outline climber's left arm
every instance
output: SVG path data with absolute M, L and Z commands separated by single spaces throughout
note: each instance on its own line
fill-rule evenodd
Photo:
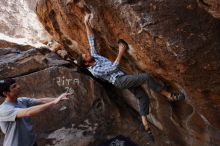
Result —
M 120 45 L 122 46 L 119 46 L 119 51 L 117 57 L 114 62 L 114 64 L 118 66 L 119 65 L 122 58 L 125 53 L 126 49 L 126 46 L 121 44 Z

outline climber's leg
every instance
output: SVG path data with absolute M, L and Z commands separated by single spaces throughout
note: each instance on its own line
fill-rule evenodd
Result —
M 147 83 L 148 86 L 153 90 L 168 98 L 168 100 L 173 101 L 181 101 L 185 99 L 185 97 L 183 93 L 179 92 L 169 92 L 161 88 L 161 86 L 156 82 L 154 80 L 149 74 L 145 73 L 140 73 L 142 74 L 132 75 L 126 75 L 116 78 L 116 80 L 114 84 L 116 87 L 124 89 L 133 87 L 137 87 L 143 84 Z
M 142 121 L 142 125 L 141 128 L 144 134 L 144 135 L 148 142 L 154 142 L 154 137 L 150 128 L 149 127 L 148 123 L 147 116 L 149 113 L 149 97 L 146 93 L 141 86 L 137 86 L 139 87 L 133 87 L 128 89 L 134 94 L 135 97 L 139 99 L 139 109 Z
M 135 97 L 139 100 L 139 108 L 140 114 L 141 116 L 149 114 L 149 97 L 145 92 L 141 86 L 137 86 L 139 87 L 135 87 L 129 88 L 129 91 L 131 91 Z
M 147 83 L 148 86 L 152 89 L 157 92 L 160 92 L 161 90 L 161 88 L 159 84 L 154 81 L 154 80 L 149 74 L 145 73 L 140 73 L 142 74 L 132 75 L 126 75 L 116 78 L 116 80 L 114 84 L 116 87 L 124 89 L 133 87 L 137 87 L 143 84 Z

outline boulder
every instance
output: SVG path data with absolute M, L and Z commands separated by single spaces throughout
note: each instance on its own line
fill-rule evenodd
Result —
M 77 72 L 75 66 L 64 60 L 46 48 L 33 48 L 25 51 L 25 46 L 23 49 L 17 48 L 5 48 L 0 49 L 0 59 L 1 73 L 0 80 L 9 77 L 14 77 L 21 87 L 20 97 L 42 98 L 45 97 L 56 97 L 64 92 L 71 92 L 75 94 L 67 101 L 65 101 L 59 105 L 53 107 L 39 115 L 33 118 L 34 129 L 38 135 L 37 143 L 41 146 L 71 146 L 75 145 L 80 146 L 97 145 L 109 139 L 118 135 L 123 135 L 131 138 L 136 144 L 143 145 L 146 141 L 143 136 L 143 133 L 139 131 L 140 121 L 138 120 L 138 113 L 131 108 L 124 102 L 119 94 L 111 95 L 114 91 L 114 87 L 110 85 L 105 85 L 108 86 L 108 90 L 103 87 L 98 81 L 87 75 Z M 4 136 L 0 131 L 0 145 L 2 145 Z M 0 102 L 4 101 L 1 97 Z
M 155 125 L 159 126 L 162 131 L 166 136 L 168 140 L 164 140 L 162 136 L 157 136 L 158 144 L 169 145 L 174 142 L 177 145 L 218 145 L 220 138 L 220 113 L 218 112 L 220 108 L 220 103 L 218 99 L 220 96 L 220 62 L 219 58 L 220 54 L 220 28 L 220 21 L 214 18 L 206 11 L 198 5 L 197 1 L 193 0 L 184 0 L 180 1 L 170 0 L 165 0 L 161 1 L 155 0 L 105 0 L 101 1 L 95 0 L 91 1 L 85 0 L 80 0 L 76 1 L 72 0 L 39 0 L 36 7 L 36 12 L 42 24 L 55 40 L 64 46 L 67 51 L 74 56 L 80 53 L 87 51 L 88 43 L 85 28 L 83 22 L 85 12 L 91 13 L 92 17 L 90 21 L 93 27 L 97 40 L 97 47 L 100 54 L 114 60 L 117 54 L 117 41 L 120 37 L 128 42 L 130 48 L 123 60 L 122 67 L 125 71 L 131 74 L 139 72 L 149 72 L 163 85 L 169 89 L 182 91 L 186 95 L 187 101 L 180 103 L 170 103 L 164 98 L 150 91 L 152 108 L 151 109 Z M 154 133 L 160 131 L 155 128 Z M 126 97 L 130 96 L 132 99 L 131 94 L 127 94 Z M 136 104 L 131 103 L 135 108 Z

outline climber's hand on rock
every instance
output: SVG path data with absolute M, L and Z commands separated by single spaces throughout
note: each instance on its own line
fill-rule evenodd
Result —
M 119 46 L 119 53 L 122 54 L 127 50 L 127 48 L 124 44 L 120 43 Z

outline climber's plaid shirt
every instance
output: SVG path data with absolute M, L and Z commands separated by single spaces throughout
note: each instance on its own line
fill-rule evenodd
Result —
M 114 84 L 116 77 L 124 75 L 124 74 L 119 68 L 119 64 L 118 62 L 114 62 L 114 63 L 108 59 L 98 54 L 96 49 L 95 36 L 93 35 L 92 35 L 88 36 L 88 37 L 90 48 L 91 54 L 94 58 L 96 62 L 93 66 L 88 67 L 88 69 L 92 74 L 94 76 L 101 79 L 106 80 L 111 83 Z

